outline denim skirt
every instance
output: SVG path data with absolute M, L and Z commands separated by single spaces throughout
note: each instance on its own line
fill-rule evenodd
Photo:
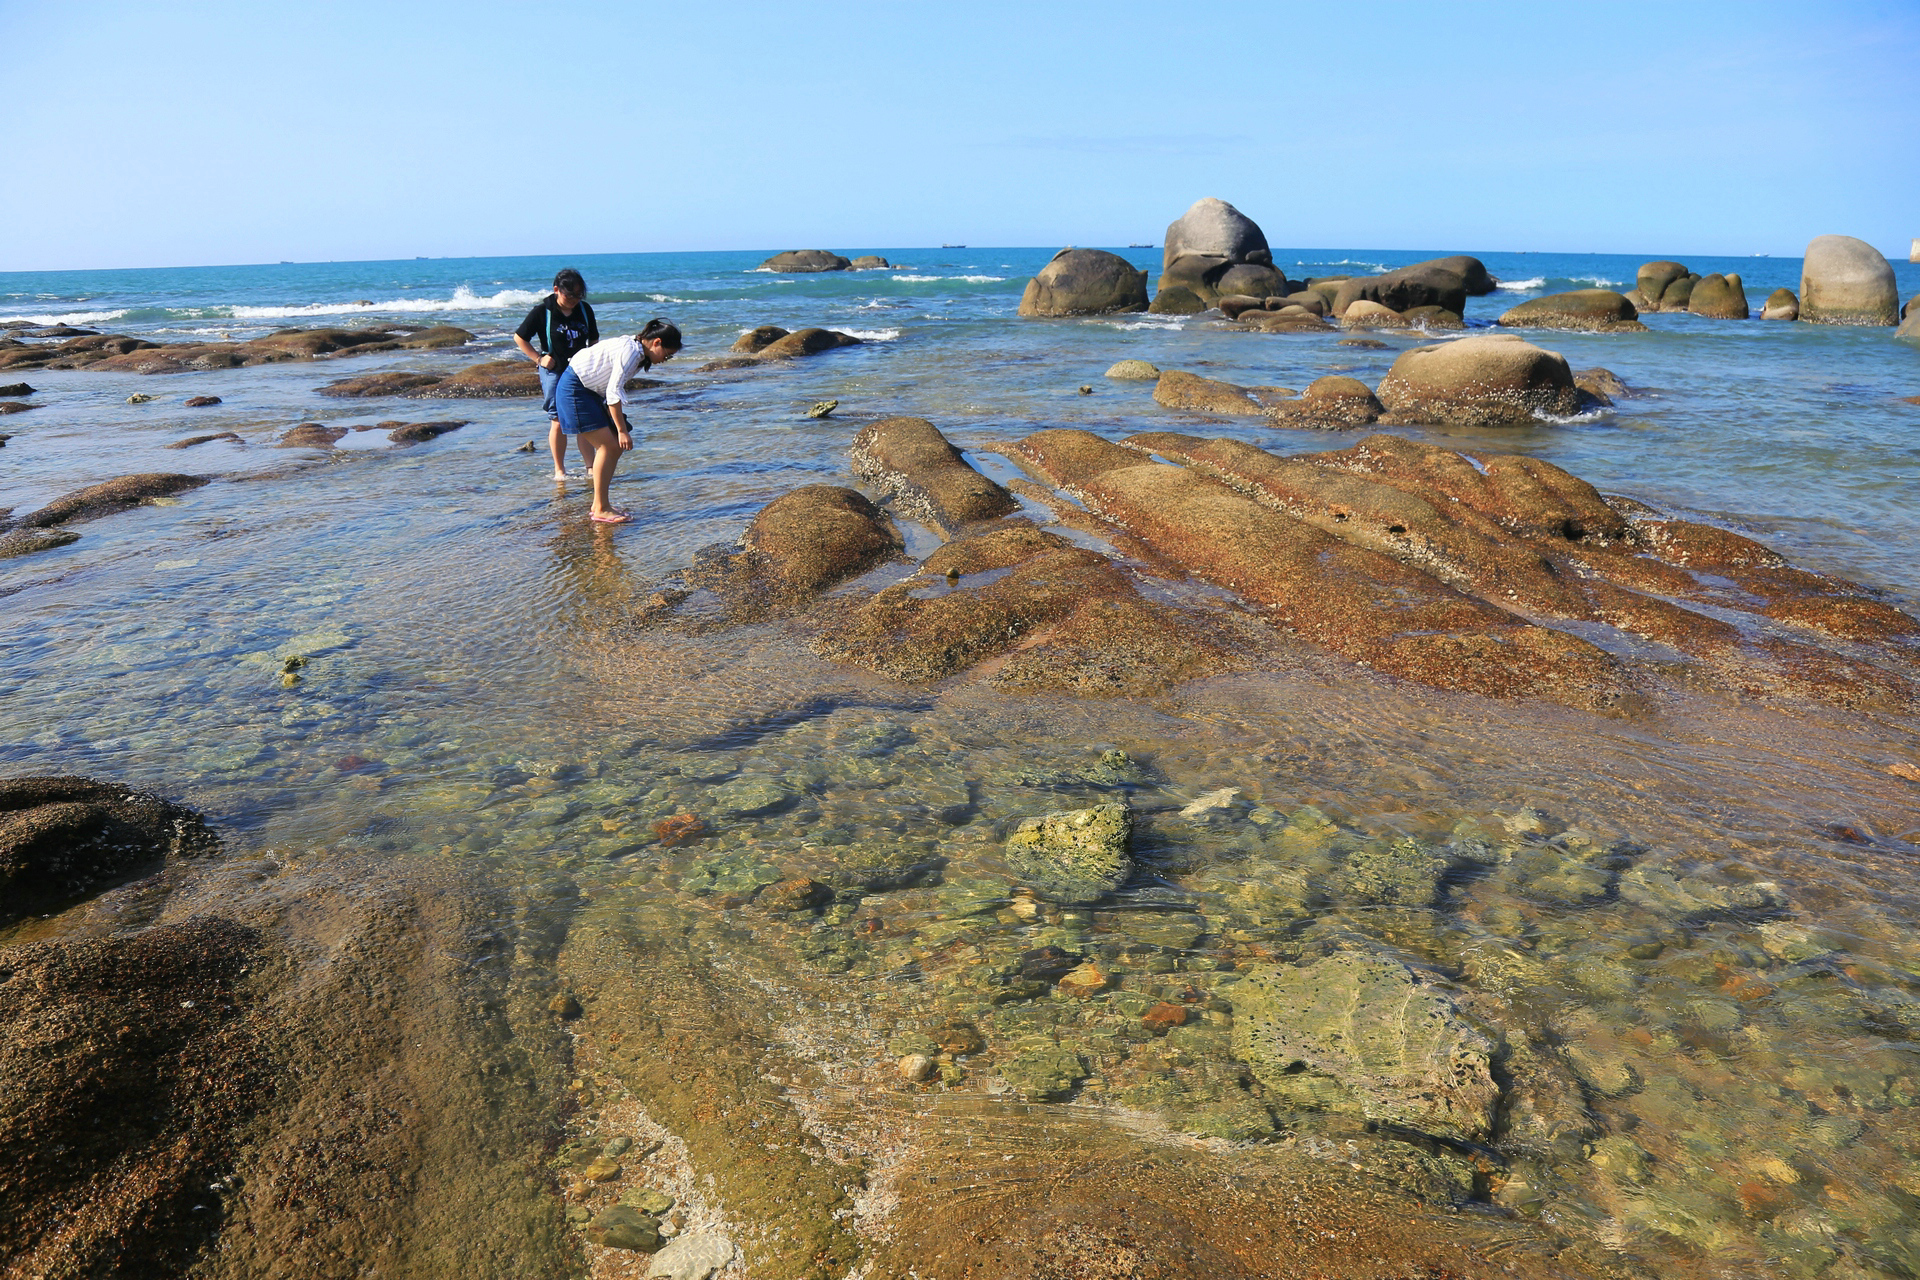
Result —
M 570 365 L 560 376 L 554 391 L 554 401 L 563 434 L 574 435 L 605 429 L 612 430 L 614 423 L 603 397 L 584 386 Z

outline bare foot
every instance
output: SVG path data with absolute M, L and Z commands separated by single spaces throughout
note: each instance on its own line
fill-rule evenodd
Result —
M 606 512 L 597 512 L 591 513 L 591 519 L 596 522 L 610 524 L 618 524 L 630 522 L 631 518 L 629 513 L 617 510 L 611 510 Z
M 553 474 L 553 480 L 557 482 L 563 482 L 568 478 L 565 471 L 556 469 Z

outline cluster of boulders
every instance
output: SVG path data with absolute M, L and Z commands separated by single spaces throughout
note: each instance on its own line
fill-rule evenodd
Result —
M 1194 314 L 1213 308 L 1225 297 L 1265 298 L 1290 294 L 1286 277 L 1274 267 L 1268 243 L 1260 227 L 1230 204 L 1215 198 L 1202 198 L 1167 228 L 1163 242 L 1163 269 L 1150 310 L 1162 314 Z
M 1886 257 L 1866 242 L 1848 236 L 1824 235 L 1813 238 L 1805 250 L 1799 294 L 1784 286 L 1771 292 L 1759 312 L 1762 319 L 1850 325 L 1898 325 L 1907 312 L 1899 306 L 1895 274 Z M 1745 319 L 1752 314 L 1740 275 L 1736 273 L 1699 275 L 1675 260 L 1657 260 L 1643 264 L 1637 272 L 1635 289 L 1625 296 L 1630 304 L 1642 312 L 1683 312 L 1712 318 Z
M 31 343 L 0 337 L 0 369 L 77 369 L 148 374 L 221 369 L 291 361 L 314 360 L 398 350 L 428 350 L 466 345 L 476 335 L 454 326 L 409 327 L 389 326 L 369 329 L 288 329 L 245 342 L 159 343 L 122 335 L 84 333 L 60 343 Z
M 1629 298 L 1615 291 L 1595 288 L 1542 296 L 1525 301 L 1503 313 L 1496 322 L 1502 326 L 1547 328 L 1591 332 L 1645 332 L 1647 327 L 1638 319 L 1639 309 Z
M 891 265 L 883 256 L 863 255 L 851 259 L 825 250 L 810 249 L 786 251 L 771 256 L 761 264 L 761 269 L 781 273 L 816 273 L 836 271 L 889 269 Z
M 1081 430 L 1048 430 L 992 447 L 1033 477 L 1003 485 L 982 474 L 929 421 L 894 417 L 867 426 L 853 446 L 853 470 L 881 499 L 837 486 L 809 485 L 763 508 L 733 555 L 706 559 L 650 600 L 645 624 L 707 627 L 798 613 L 818 652 L 910 684 L 948 680 L 972 671 L 1004 688 L 1133 695 L 1271 660 L 1284 646 L 1301 641 L 1376 671 L 1445 689 L 1548 699 L 1588 709 L 1622 708 L 1657 667 L 1640 663 L 1630 636 L 1690 655 L 1737 689 L 1888 708 L 1911 707 L 1916 695 L 1895 654 L 1920 624 L 1855 585 L 1794 568 L 1765 547 L 1722 529 L 1667 517 L 1628 498 L 1606 497 L 1559 467 L 1525 456 L 1475 455 L 1378 434 L 1342 451 L 1283 457 L 1239 441 L 1153 431 L 1115 443 Z M 1409 403 L 1457 409 L 1462 387 L 1500 383 L 1505 392 L 1464 412 L 1492 412 L 1509 396 L 1571 406 L 1564 360 L 1499 334 L 1426 348 L 1383 382 L 1378 403 L 1362 384 L 1334 378 L 1300 398 L 1299 412 L 1360 418 Z M 945 540 L 908 575 L 863 576 L 903 557 L 906 543 L 889 516 L 913 520 Z M 1196 578 L 1230 594 L 1233 608 L 1196 608 L 1141 575 Z M 725 601 L 725 618 L 679 612 L 699 588 Z M 1019 512 L 1016 496 L 1082 536 L 1077 542 Z M 1822 645 L 1831 639 L 1854 647 L 1844 662 Z M 1256 407 L 1261 393 L 1214 385 Z M 1593 629 L 1623 633 L 1603 647 Z

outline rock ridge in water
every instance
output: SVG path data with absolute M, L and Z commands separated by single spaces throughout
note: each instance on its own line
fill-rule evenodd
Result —
M 81 336 L 60 344 L 0 350 L 0 369 L 20 368 L 75 369 L 153 374 L 243 367 L 263 364 L 333 358 L 398 350 L 429 350 L 463 345 L 475 339 L 473 333 L 451 326 L 413 328 L 285 330 L 244 342 L 162 344 L 113 334 Z
M 847 270 L 854 265 L 849 259 L 826 250 L 810 249 L 784 251 L 776 254 L 763 261 L 761 269 L 781 273 L 815 273 Z
M 895 417 L 868 424 L 856 437 L 849 452 L 854 472 L 860 479 L 889 493 L 902 510 L 949 538 L 965 525 L 1010 514 L 1016 505 L 1008 491 L 973 468 L 930 422 L 920 418 Z
M 202 856 L 217 849 L 218 840 L 197 813 L 144 789 L 75 775 L 0 779 L 0 925 L 59 899 L 72 898 L 173 858 Z

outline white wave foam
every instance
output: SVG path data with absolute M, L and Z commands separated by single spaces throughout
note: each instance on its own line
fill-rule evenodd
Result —
M 1184 329 L 1185 321 L 1168 319 L 1169 320 L 1144 320 L 1125 323 L 1111 322 L 1101 322 L 1108 326 L 1124 331 L 1153 330 L 1171 330 L 1175 331 Z
M 490 295 L 476 295 L 465 285 L 457 287 L 450 299 L 409 298 L 362 302 L 315 303 L 299 306 L 232 307 L 228 313 L 235 319 L 273 319 L 323 315 L 393 313 L 423 313 L 514 309 L 534 306 L 546 297 L 548 293 L 514 289 L 505 289 Z
M 1528 279 L 1511 281 L 1503 280 L 1498 285 L 1498 291 L 1527 291 L 1542 288 L 1546 282 L 1545 277 L 1533 277 Z
M 687 300 L 664 294 L 654 293 L 647 295 L 650 300 L 665 305 L 673 305 L 686 304 Z
M 28 321 L 38 325 L 65 325 L 80 326 L 102 323 L 118 319 L 127 314 L 127 308 L 109 311 L 72 312 L 55 314 L 6 315 L 4 319 L 11 320 Z
M 852 336 L 870 342 L 884 342 L 896 340 L 902 334 L 899 328 L 870 329 L 847 328 L 840 331 Z
M 969 275 L 947 276 L 911 274 L 897 274 L 891 277 L 894 281 L 907 282 L 926 282 L 955 281 L 971 283 L 984 283 L 1003 282 L 1005 277 L 986 275 Z

